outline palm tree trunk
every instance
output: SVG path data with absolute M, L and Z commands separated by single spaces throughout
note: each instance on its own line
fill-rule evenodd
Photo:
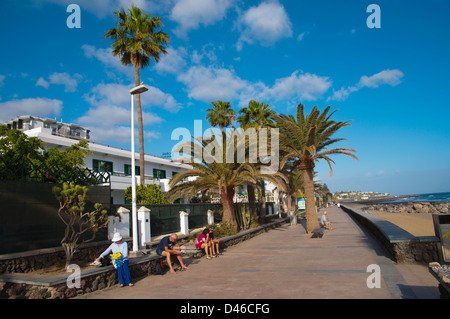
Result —
M 290 215 L 292 202 L 291 200 L 291 196 L 290 194 L 286 194 L 285 200 L 287 204 L 286 207 L 287 205 L 287 215 Z
M 257 217 L 256 205 L 255 190 L 253 185 L 247 184 L 247 193 L 250 211 L 250 216 L 251 221 L 256 221 Z
M 145 164 L 144 155 L 144 142 L 143 123 L 142 110 L 141 103 L 140 94 L 136 94 L 136 104 L 138 124 L 139 138 L 139 146 L 140 162 L 139 160 L 140 166 L 140 184 L 144 186 L 144 178 L 145 174 L 144 169 Z M 140 81 L 139 66 L 137 63 L 134 65 L 135 69 L 135 86 L 140 86 Z
M 259 217 L 260 223 L 264 223 L 265 222 L 266 210 L 266 204 L 265 189 L 264 180 L 260 180 L 261 184 L 262 182 L 261 193 L 261 204 L 260 219 Z
M 221 194 L 223 209 L 223 222 L 230 225 L 231 226 L 233 230 L 237 232 L 237 224 L 235 216 L 234 207 L 233 196 L 234 198 L 234 187 L 229 187 L 229 188 L 221 190 Z
M 319 228 L 319 224 L 315 207 L 314 184 L 313 178 L 314 174 L 313 171 L 313 167 L 309 167 L 305 168 L 301 167 L 303 173 L 304 179 L 305 197 L 307 225 L 307 233 L 311 233 L 314 229 Z

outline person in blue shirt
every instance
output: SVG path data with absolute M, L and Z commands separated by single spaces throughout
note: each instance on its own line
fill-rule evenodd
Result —
M 176 246 L 176 242 L 178 238 L 177 234 L 171 234 L 173 235 L 163 237 L 160 242 L 156 250 L 156 253 L 161 256 L 165 256 L 170 269 L 170 274 L 175 274 L 174 270 L 171 263 L 171 255 L 175 255 L 180 263 L 183 269 L 189 269 L 183 262 L 181 254 L 181 250 L 186 249 L 186 246 Z
M 131 282 L 130 274 L 128 266 L 128 246 L 127 242 L 123 241 L 120 233 L 115 233 L 112 239 L 113 243 L 96 259 L 97 262 L 106 256 L 111 253 L 114 254 L 119 253 L 121 254 L 121 258 L 115 262 L 115 267 L 117 268 L 120 287 L 127 286 L 133 287 L 133 285 Z

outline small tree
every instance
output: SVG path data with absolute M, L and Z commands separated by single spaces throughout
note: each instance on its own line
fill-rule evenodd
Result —
M 5 176 L 13 176 L 16 178 L 29 178 L 32 173 L 32 164 L 38 164 L 42 162 L 43 157 L 39 149 L 43 148 L 43 142 L 36 137 L 29 137 L 21 131 L 9 129 L 6 125 L 0 125 L 0 171 L 2 171 Z
M 64 236 L 61 241 L 66 257 L 66 268 L 69 265 L 74 254 L 83 243 L 91 241 L 95 238 L 96 232 L 107 226 L 109 221 L 106 211 L 100 203 L 94 203 L 94 210 L 90 212 L 85 212 L 85 207 L 87 199 L 88 188 L 84 186 L 75 185 L 64 183 L 62 189 L 58 187 L 53 187 L 53 193 L 59 202 L 58 216 L 63 221 L 66 226 Z M 86 239 L 85 234 L 91 232 L 91 237 Z
M 161 186 L 154 184 L 141 185 L 136 186 L 136 202 L 139 204 L 167 204 L 169 203 L 168 199 L 165 194 L 161 190 Z M 132 196 L 131 187 L 128 187 L 125 192 L 125 197 L 128 202 L 132 202 Z

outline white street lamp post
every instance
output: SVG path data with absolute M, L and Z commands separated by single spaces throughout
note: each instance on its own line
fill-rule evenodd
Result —
M 136 207 L 136 185 L 135 162 L 135 157 L 134 124 L 134 95 L 142 93 L 148 91 L 148 88 L 142 84 L 130 90 L 131 98 L 131 155 L 132 189 L 132 223 L 133 245 L 133 251 L 139 251 L 138 238 L 137 212 Z

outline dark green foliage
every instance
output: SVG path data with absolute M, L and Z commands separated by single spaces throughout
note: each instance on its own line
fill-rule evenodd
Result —
M 161 190 L 161 186 L 154 184 L 148 184 L 146 185 L 138 185 L 136 188 L 136 200 L 137 204 L 168 204 L 169 202 L 165 194 Z M 125 192 L 125 198 L 130 204 L 132 201 L 132 196 L 131 187 L 128 187 Z

